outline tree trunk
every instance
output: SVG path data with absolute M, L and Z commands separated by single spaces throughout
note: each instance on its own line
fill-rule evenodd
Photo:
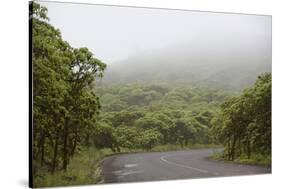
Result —
M 45 154 L 45 133 L 43 128 L 41 135 L 41 142 L 40 147 L 41 145 L 41 166 L 43 166 L 45 157 L 44 158 Z
M 75 152 L 77 144 L 78 139 L 78 135 L 76 131 L 75 136 L 72 148 L 71 152 L 71 156 L 73 156 Z
M 235 150 L 236 140 L 236 136 L 234 136 L 233 139 L 233 141 L 231 149 L 231 160 L 234 161 L 235 157 Z
M 238 147 L 239 153 L 238 151 L 239 155 L 239 157 L 242 153 L 240 152 L 242 151 L 241 148 L 241 138 L 239 136 L 238 141 Z
M 227 146 L 228 155 L 228 159 L 229 161 L 231 156 L 230 145 L 230 139 L 229 139 L 227 144 L 228 148 Z
M 251 152 L 250 141 L 251 140 L 247 139 L 247 156 L 249 160 L 251 156 Z
M 67 170 L 68 158 L 68 137 L 69 133 L 68 128 L 69 118 L 66 118 L 64 128 L 64 136 L 63 151 L 63 170 L 65 171 Z
M 87 132 L 85 139 L 85 144 L 88 148 L 90 145 L 90 136 Z
M 54 152 L 52 164 L 52 175 L 55 171 L 56 167 L 57 156 L 58 144 L 58 135 L 59 135 L 57 131 L 56 133 L 56 137 L 55 141 Z
M 183 147 L 183 142 L 184 141 L 180 140 L 180 145 L 182 149 Z
M 185 146 L 187 146 L 189 142 L 188 139 L 185 139 Z

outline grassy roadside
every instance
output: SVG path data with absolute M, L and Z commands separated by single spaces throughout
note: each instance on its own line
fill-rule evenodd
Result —
M 76 155 L 71 159 L 70 163 L 66 172 L 62 171 L 56 171 L 53 175 L 48 172 L 42 170 L 42 171 L 37 174 L 34 179 L 34 187 L 45 187 L 64 186 L 83 185 L 92 184 L 103 183 L 102 168 L 101 169 L 103 158 L 113 155 L 128 153 L 147 152 L 141 149 L 128 149 L 122 148 L 120 153 L 113 153 L 110 149 L 98 149 L 91 147 L 89 148 L 84 148 Z M 172 145 L 160 145 L 153 148 L 148 152 L 159 152 L 181 150 L 195 149 L 206 148 L 213 148 L 220 147 L 222 146 L 211 144 L 193 144 L 188 146 L 182 147 L 178 145 Z
M 114 154 L 110 149 L 106 149 L 98 150 L 94 148 L 83 149 L 76 155 L 71 159 L 70 163 L 66 172 L 62 171 L 57 171 L 53 174 L 45 171 L 42 171 L 35 176 L 34 181 L 34 187 L 44 187 L 65 186 L 82 185 L 89 184 L 98 183 L 102 181 L 101 167 L 102 159 L 107 155 Z
M 246 154 L 242 154 L 233 161 L 227 160 L 227 159 L 222 151 L 221 153 L 217 153 L 215 154 L 211 157 L 209 158 L 212 160 L 227 162 L 228 162 L 251 165 L 255 165 L 269 167 L 271 166 L 271 155 L 264 155 L 256 153 L 251 154 L 251 156 L 249 159 Z

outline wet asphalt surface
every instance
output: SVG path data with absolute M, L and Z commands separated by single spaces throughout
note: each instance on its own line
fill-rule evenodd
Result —
M 228 163 L 210 160 L 209 157 L 223 149 L 197 149 L 195 150 L 176 151 L 166 152 L 160 152 L 138 153 L 126 154 L 111 156 L 104 159 L 103 164 L 104 183 L 111 183 L 134 182 L 167 180 L 199 178 L 214 177 L 237 176 L 242 175 L 265 174 L 271 173 L 271 167 L 265 167 L 232 163 Z

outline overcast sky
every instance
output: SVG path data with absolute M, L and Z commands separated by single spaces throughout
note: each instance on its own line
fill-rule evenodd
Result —
M 87 47 L 100 59 L 109 64 L 125 59 L 129 56 L 142 52 L 151 51 L 158 49 L 171 47 L 182 43 L 193 44 L 200 39 L 210 43 L 215 48 L 216 43 L 222 42 L 225 44 L 223 48 L 227 48 L 234 49 L 230 46 L 238 41 L 253 44 L 250 48 L 261 48 L 256 44 L 263 45 L 268 48 L 271 48 L 271 16 L 264 16 L 199 12 L 158 9 L 150 9 L 123 7 L 105 6 L 78 4 L 46 2 L 40 2 L 48 8 L 48 14 L 51 24 L 60 29 L 63 39 L 67 41 L 74 47 Z

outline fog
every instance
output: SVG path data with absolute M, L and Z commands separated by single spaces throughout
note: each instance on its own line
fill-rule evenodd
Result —
M 214 76 L 223 75 L 230 77 L 237 77 L 241 76 L 238 83 L 247 77 L 251 83 L 260 72 L 271 71 L 271 16 L 233 14 L 157 9 L 152 9 L 81 4 L 41 2 L 41 4 L 48 8 L 48 14 L 51 24 L 60 29 L 63 38 L 69 42 L 73 47 L 87 47 L 100 59 L 109 65 L 108 70 L 109 78 L 122 80 L 121 76 L 127 79 L 138 79 L 138 74 L 140 79 L 150 79 L 152 74 L 155 80 L 156 72 L 167 72 L 171 76 L 177 74 L 184 76 L 188 79 L 192 78 L 196 82 L 206 79 L 215 81 L 225 78 L 213 78 Z M 163 79 L 163 74 L 159 76 L 156 80 Z

